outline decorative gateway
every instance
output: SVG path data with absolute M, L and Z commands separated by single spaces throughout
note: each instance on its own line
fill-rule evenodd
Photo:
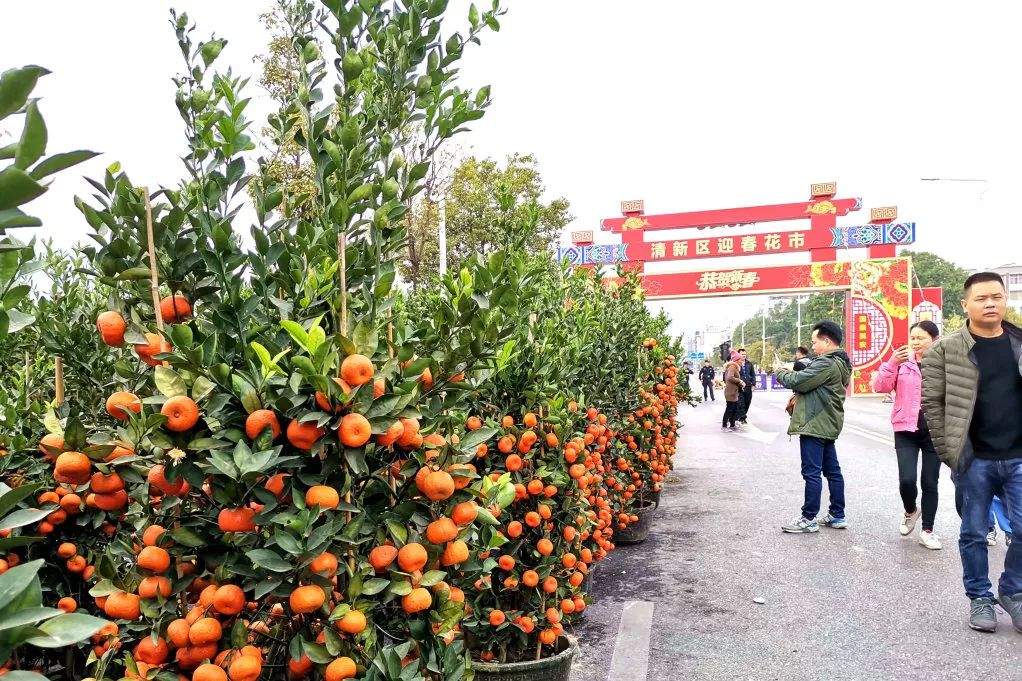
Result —
M 815 291 L 846 291 L 848 298 L 845 323 L 848 351 L 853 363 L 852 394 L 871 394 L 870 377 L 892 350 L 907 342 L 912 312 L 933 315 L 931 296 L 920 297 L 923 307 L 912 298 L 910 258 L 897 257 L 896 247 L 915 243 L 916 223 L 899 221 L 896 207 L 884 207 L 873 211 L 867 224 L 837 225 L 837 220 L 861 209 L 860 198 L 837 198 L 836 182 L 812 184 L 810 200 L 792 203 L 671 214 L 645 215 L 642 201 L 623 202 L 622 217 L 603 219 L 601 229 L 619 236 L 618 244 L 579 243 L 560 250 L 560 257 L 573 266 L 596 267 L 615 265 L 640 273 L 649 299 L 667 299 L 752 294 L 796 294 Z M 664 273 L 647 273 L 646 263 L 783 254 L 808 253 L 811 262 L 777 266 L 722 268 Z M 668 240 L 647 239 L 648 233 L 671 229 L 720 230 L 718 235 L 696 232 L 687 237 Z M 773 232 L 733 233 L 749 224 L 784 222 Z M 867 259 L 838 260 L 837 250 L 867 249 Z

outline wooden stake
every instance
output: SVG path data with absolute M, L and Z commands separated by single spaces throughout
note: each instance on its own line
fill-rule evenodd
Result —
M 341 334 L 347 337 L 347 292 L 346 287 L 347 283 L 346 274 L 346 231 L 342 229 L 338 231 L 337 248 L 339 263 L 340 323 Z M 345 471 L 348 475 L 348 490 L 345 494 L 344 500 L 346 504 L 351 504 L 351 472 L 344 465 Z M 350 547 L 347 552 L 349 569 L 353 574 L 355 570 L 355 555 Z M 350 523 L 352 519 L 352 512 L 346 511 L 346 522 Z M 340 362 L 338 368 L 338 377 L 342 376 Z
M 24 356 L 24 375 L 25 397 L 25 406 L 26 410 L 30 408 L 31 401 L 29 385 L 31 372 L 31 363 L 29 351 L 26 349 Z
M 159 288 L 159 279 L 157 262 L 155 254 L 153 221 L 152 218 L 152 210 L 148 188 L 144 186 L 142 189 L 145 206 L 148 250 L 151 274 L 150 280 L 152 297 L 154 306 L 156 322 L 158 329 L 162 336 L 164 329 L 164 322 L 160 305 Z
M 55 405 L 59 407 L 64 402 L 65 396 L 65 392 L 62 357 L 58 356 L 55 359 L 54 373 L 55 385 L 55 392 L 54 397 Z

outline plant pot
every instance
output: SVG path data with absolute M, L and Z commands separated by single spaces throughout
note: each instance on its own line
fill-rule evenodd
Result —
M 476 681 L 569 681 L 572 663 L 578 652 L 578 642 L 572 637 L 562 636 L 558 641 L 556 654 L 537 660 L 530 660 L 516 663 L 472 662 Z
M 641 501 L 645 501 L 653 503 L 655 507 L 658 507 L 661 499 L 662 490 L 653 492 L 651 491 L 642 493 Z
M 638 521 L 630 524 L 623 530 L 617 530 L 613 537 L 615 546 L 639 544 L 645 540 L 652 526 L 653 516 L 657 506 L 651 501 L 647 500 L 646 505 L 633 509 L 636 516 L 638 516 Z

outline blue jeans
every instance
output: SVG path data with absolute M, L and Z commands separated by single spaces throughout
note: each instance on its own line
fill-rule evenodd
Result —
M 999 497 L 995 496 L 992 503 L 989 518 L 989 530 L 993 531 L 996 523 L 1006 535 L 1012 535 L 1011 525 L 1009 520 L 1003 503 Z
M 820 510 L 822 490 L 822 476 L 827 478 L 830 501 L 829 512 L 835 519 L 844 519 L 845 512 L 844 482 L 837 456 L 834 441 L 803 435 L 800 438 L 801 464 L 801 472 L 805 482 L 805 493 L 802 517 L 809 519 L 815 519 Z
M 976 458 L 958 478 L 958 486 L 962 494 L 962 521 L 959 546 L 963 569 L 963 582 L 968 598 L 993 598 L 989 572 L 986 537 L 989 527 L 989 515 L 994 495 L 1001 496 L 1011 527 L 1022 527 L 1022 458 L 1003 460 L 987 460 Z M 1022 592 L 1022 544 L 1014 541 L 1006 553 L 1004 570 L 999 581 L 999 595 L 1012 596 Z

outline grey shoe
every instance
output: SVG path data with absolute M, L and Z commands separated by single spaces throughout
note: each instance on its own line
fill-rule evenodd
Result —
M 819 523 L 827 527 L 835 529 L 847 529 L 847 523 L 845 518 L 836 518 L 829 514 Z
M 782 531 L 788 533 L 815 533 L 819 531 L 819 526 L 815 519 L 812 520 L 799 516 L 788 524 L 781 527 Z
M 994 607 L 995 600 L 987 598 L 977 598 L 971 600 L 969 625 L 973 630 L 990 633 L 995 632 L 997 627 L 997 619 Z
M 1011 596 L 1000 595 L 999 600 L 1001 606 L 1011 618 L 1014 628 L 1020 633 L 1022 633 L 1022 593 L 1018 593 Z

